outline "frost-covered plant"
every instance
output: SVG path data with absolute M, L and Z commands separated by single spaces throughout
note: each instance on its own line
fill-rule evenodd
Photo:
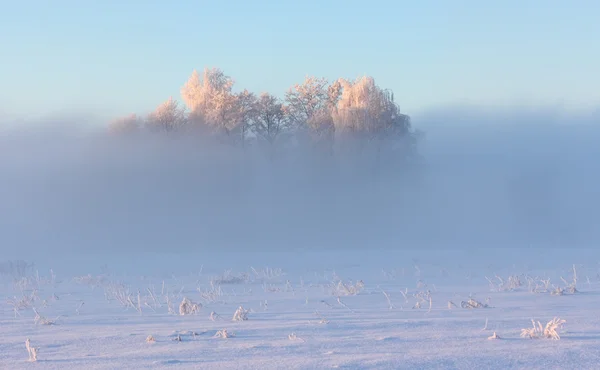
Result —
M 288 335 L 288 339 L 292 341 L 301 340 L 299 341 L 305 342 L 305 340 L 299 337 L 294 333 L 292 333 Z
M 227 329 L 223 329 L 218 331 L 217 331 L 213 337 L 215 338 L 219 338 L 224 339 L 230 338 L 234 336 L 234 334 L 227 331 Z
M 388 293 L 386 293 L 383 289 L 382 292 L 384 295 L 386 299 L 388 304 L 388 308 L 391 310 L 395 308 L 395 307 L 391 301 L 391 299 Z
M 493 335 L 487 338 L 489 340 L 501 339 L 500 336 L 499 337 L 495 331 L 493 334 Z
M 255 276 L 255 279 L 264 281 L 265 280 L 274 280 L 279 278 L 284 275 L 283 271 L 281 268 L 277 268 L 273 269 L 273 268 L 266 267 L 262 269 L 255 269 L 254 267 L 250 267 Z
M 321 324 L 328 324 L 329 322 L 325 317 L 321 315 L 319 311 L 315 311 L 315 315 L 320 319 L 318 323 Z
M 468 309 L 481 308 L 487 308 L 489 307 L 488 304 L 482 303 L 471 298 L 467 301 L 461 301 L 461 307 L 464 308 Z
M 156 342 L 155 338 L 151 335 L 148 335 L 146 339 L 147 344 L 148 343 L 152 343 Z
M 34 308 L 33 307 L 34 314 L 35 312 L 34 322 L 37 326 L 37 324 L 44 325 L 55 325 L 57 320 L 62 316 L 58 316 L 55 320 L 49 320 L 44 317 L 45 316 L 40 315 L 38 311 Z
M 17 298 L 15 295 L 12 299 L 7 299 L 7 303 L 13 307 L 13 309 L 15 317 L 20 316 L 20 312 L 19 311 L 27 309 L 31 307 L 32 307 L 33 300 L 32 297 L 28 296 L 22 296 L 21 298 Z
M 364 288 L 364 283 L 361 279 L 355 283 L 349 282 L 346 283 L 341 280 L 333 281 L 332 288 L 332 295 L 338 296 L 347 296 L 356 295 L 360 293 Z
M 179 314 L 182 315 L 186 315 L 195 314 L 199 312 L 202 306 L 201 304 L 197 303 L 195 303 L 186 297 L 185 296 L 179 306 Z
M 490 290 L 499 292 L 506 291 L 513 291 L 517 289 L 523 285 L 521 279 L 519 275 L 511 275 L 505 280 L 496 274 L 495 280 L 486 277 L 490 285 Z
M 572 280 L 569 284 L 565 279 L 561 277 L 561 280 L 565 283 L 566 287 L 565 289 L 568 293 L 573 294 L 578 293 L 577 287 L 577 273 L 575 265 L 573 265 L 573 273 Z
M 234 321 L 244 321 L 248 320 L 248 315 L 249 311 L 244 309 L 241 305 L 235 312 L 232 319 Z
M 427 307 L 427 306 L 431 307 L 432 303 L 432 298 L 431 293 L 428 289 L 427 291 L 420 291 L 416 293 L 413 295 L 416 300 L 416 302 L 414 306 L 413 305 L 413 309 L 419 309 L 423 307 Z
M 214 311 L 212 311 L 210 315 L 210 317 L 211 321 L 215 321 L 219 319 L 222 319 L 222 317 Z
M 245 283 L 249 281 L 249 276 L 247 273 L 233 274 L 230 270 L 226 270 L 222 276 L 213 278 L 211 281 L 211 285 L 218 285 L 237 284 L 241 284 Z
M 108 283 L 105 277 L 103 276 L 97 276 L 95 277 L 90 274 L 86 275 L 73 278 L 73 281 L 79 284 L 84 285 L 88 285 L 93 288 L 99 287 L 104 285 Z
M 29 361 L 33 362 L 37 361 L 37 356 L 39 348 L 33 347 L 31 345 L 30 339 L 28 338 L 25 343 L 29 356 Z
M 560 337 L 557 330 L 563 327 L 561 326 L 567 321 L 555 317 L 547 323 L 545 327 L 543 327 L 540 321 L 531 320 L 532 324 L 532 328 L 525 328 L 521 330 L 521 337 L 527 337 L 531 339 L 544 338 L 559 340 Z
M 550 280 L 549 278 L 545 279 L 542 279 L 537 277 L 533 277 L 527 276 L 526 278 L 528 282 L 528 287 L 530 292 L 535 293 L 546 293 L 550 291 Z
M 211 283 L 211 288 L 207 290 L 204 290 L 200 288 L 197 288 L 197 290 L 200 294 L 201 298 L 207 303 L 216 303 L 222 301 L 223 293 L 223 291 L 220 285 L 216 285 L 212 280 Z

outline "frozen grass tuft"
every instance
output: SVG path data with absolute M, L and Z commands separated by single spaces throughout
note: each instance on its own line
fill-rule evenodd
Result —
M 461 303 L 461 307 L 464 308 L 468 309 L 485 308 L 489 308 L 489 305 L 484 303 L 482 303 L 471 298 L 467 301 L 462 301 Z
M 550 339 L 559 340 L 560 337 L 557 330 L 563 327 L 561 326 L 567 321 L 555 317 L 547 323 L 545 327 L 543 327 L 540 321 L 535 322 L 532 318 L 532 328 L 526 328 L 521 330 L 521 337 L 527 337 L 531 339 L 546 338 Z
M 249 311 L 244 309 L 241 305 L 235 312 L 233 316 L 232 321 L 244 321 L 248 320 L 248 315 Z
M 186 297 L 185 296 L 179 306 L 179 314 L 183 316 L 184 315 L 186 315 L 197 314 L 200 310 L 202 306 L 201 304 L 195 303 Z
M 364 283 L 361 279 L 355 283 L 349 282 L 343 282 L 342 280 L 338 280 L 333 282 L 332 287 L 332 295 L 339 297 L 340 296 L 350 296 L 359 294 L 364 288 Z
M 223 329 L 218 331 L 217 331 L 213 337 L 214 338 L 218 338 L 225 339 L 229 338 L 234 337 L 234 334 L 227 331 L 227 329 Z
M 490 285 L 490 289 L 497 292 L 512 291 L 516 290 L 523 285 L 520 275 L 513 275 L 509 276 L 506 280 L 497 275 L 496 274 L 495 279 L 491 279 L 486 277 Z

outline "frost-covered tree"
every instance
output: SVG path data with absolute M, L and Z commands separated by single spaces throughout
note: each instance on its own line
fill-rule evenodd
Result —
M 243 122 L 244 110 L 241 103 L 248 97 L 246 94 L 233 94 L 232 89 L 234 82 L 230 77 L 224 74 L 222 70 L 215 68 L 209 69 L 205 67 L 202 78 L 195 69 L 191 76 L 181 89 L 182 98 L 190 112 L 190 121 L 197 125 L 205 125 L 213 134 L 223 134 L 227 137 L 234 138 L 241 137 L 243 129 Z
M 335 131 L 335 139 L 337 148 L 349 148 L 362 150 L 373 149 L 378 162 L 383 152 L 388 153 L 394 152 L 408 155 L 414 149 L 409 117 L 401 113 L 399 106 L 395 103 L 393 95 L 390 91 L 383 89 L 376 85 L 373 77 L 363 77 L 353 81 L 342 79 L 338 80 L 340 94 L 332 114 Z
M 393 95 L 390 91 L 382 89 L 376 85 L 373 77 L 362 77 L 355 81 L 339 80 L 341 91 L 340 97 L 333 112 L 333 120 L 337 135 L 352 135 L 370 139 L 375 137 L 384 138 L 390 135 L 401 136 L 409 133 L 410 123 L 408 116 L 400 113 L 400 108 L 394 101 Z
M 288 123 L 286 112 L 286 107 L 274 96 L 267 93 L 262 93 L 255 104 L 252 116 L 252 128 L 258 138 L 263 140 L 272 146 L 283 130 L 287 129 Z
M 331 146 L 334 128 L 331 114 L 332 110 L 335 105 L 340 93 L 340 88 L 339 84 L 335 83 L 329 86 L 327 80 L 323 78 L 309 77 L 305 78 L 303 83 L 294 85 L 286 94 L 285 99 L 288 109 L 289 120 L 293 127 L 299 140 L 308 137 L 312 143 L 327 149 Z
M 172 132 L 173 131 L 179 130 L 184 127 L 187 121 L 184 108 L 179 106 L 178 102 L 171 97 L 166 101 L 160 104 L 155 111 L 149 114 L 146 120 L 146 127 L 154 131 Z
M 235 95 L 235 105 L 237 112 L 237 119 L 239 123 L 240 129 L 240 139 L 243 146 L 245 143 L 248 131 L 251 129 L 252 121 L 257 99 L 255 95 L 247 90 L 245 90 Z
M 142 120 L 136 114 L 132 114 L 127 116 L 118 118 L 109 123 L 108 129 L 110 133 L 120 135 L 127 135 L 135 133 L 140 129 L 142 124 Z

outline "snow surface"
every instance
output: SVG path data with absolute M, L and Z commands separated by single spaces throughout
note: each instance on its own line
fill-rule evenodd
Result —
M 498 249 L 372 251 L 313 250 L 280 252 L 211 252 L 181 255 L 166 252 L 114 257 L 107 254 L 33 259 L 34 265 L 23 271 L 5 261 L 0 264 L 3 302 L 0 314 L 0 369 L 134 369 L 147 368 L 220 369 L 242 368 L 263 369 L 373 368 L 382 369 L 479 369 L 483 368 L 574 369 L 593 369 L 600 363 L 600 319 L 596 313 L 600 303 L 600 250 L 583 250 Z M 544 324 L 556 316 L 566 320 L 560 340 L 520 338 L 520 330 L 531 326 L 531 318 Z M 546 292 L 531 293 L 527 280 L 550 278 L 550 285 L 563 287 L 572 280 L 574 264 L 578 275 L 577 293 L 557 296 Z M 33 305 L 45 319 L 56 320 L 54 325 L 34 324 L 35 314 L 31 306 L 15 312 L 8 300 L 31 296 L 35 290 Z M 523 285 L 511 291 L 494 291 L 485 277 L 499 283 L 498 276 L 506 280 L 510 275 L 519 275 Z M 135 306 L 140 295 L 141 314 L 133 307 L 124 307 L 111 294 L 119 285 L 127 289 Z M 184 296 L 203 305 L 198 314 L 180 316 L 178 306 Z M 460 302 L 471 298 L 490 304 L 488 308 L 470 309 L 460 308 Z M 362 281 L 365 287 L 354 295 L 339 289 L 338 280 L 350 285 Z M 38 363 L 27 362 L 26 338 L 39 350 Z M 232 322 L 233 314 L 240 305 L 249 311 L 248 321 Z M 428 302 L 417 308 L 415 294 L 431 291 L 431 310 Z M 222 328 L 235 335 L 227 339 L 214 338 L 215 333 Z M 165 300 L 168 294 L 177 314 L 169 314 Z M 202 294 L 219 287 L 222 292 L 213 298 Z M 487 340 L 496 331 L 501 339 Z M 145 342 L 150 334 L 156 339 L 154 343 Z M 218 315 L 215 321 L 210 319 L 211 311 Z M 448 309 L 448 301 L 459 306 Z M 390 296 L 391 309 L 384 291 Z M 173 340 L 179 334 L 181 341 Z

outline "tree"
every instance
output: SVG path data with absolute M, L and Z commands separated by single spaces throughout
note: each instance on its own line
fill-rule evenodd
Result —
M 390 91 L 379 88 L 372 77 L 363 77 L 354 81 L 349 81 L 342 79 L 338 81 L 341 88 L 341 94 L 333 113 L 334 124 L 337 133 L 342 135 L 350 133 L 368 138 L 378 137 L 383 138 L 392 134 L 400 136 L 407 134 L 410 128 L 410 121 L 408 116 L 400 113 L 399 107 L 394 101 L 393 95 Z
M 272 146 L 283 130 L 288 126 L 288 122 L 286 114 L 286 110 L 282 103 L 277 98 L 272 95 L 267 93 L 263 93 L 256 102 L 252 116 L 252 128 L 258 137 Z
M 155 131 L 172 132 L 180 129 L 184 127 L 186 123 L 186 115 L 184 109 L 179 106 L 178 102 L 172 99 L 172 97 L 158 106 L 155 111 L 149 114 L 147 119 L 146 126 L 150 129 Z
M 250 128 L 257 100 L 254 94 L 245 89 L 245 90 L 235 95 L 236 102 L 235 105 L 237 109 L 238 118 L 237 117 L 240 127 L 240 139 L 243 147 L 245 143 L 247 133 Z
M 414 138 L 410 129 L 410 118 L 400 112 L 399 106 L 395 103 L 393 95 L 389 90 L 382 89 L 376 85 L 373 77 L 363 77 L 353 81 L 349 81 L 342 79 L 338 80 L 341 92 L 332 116 L 335 128 L 335 138 L 338 148 L 344 147 L 362 151 L 369 148 L 374 150 L 378 163 L 382 158 L 382 153 L 400 153 L 404 157 L 408 157 L 414 149 Z
M 127 116 L 118 118 L 110 122 L 108 129 L 110 133 L 120 135 L 129 135 L 138 132 L 141 126 L 142 121 L 136 114 L 132 114 Z
M 307 136 L 314 144 L 323 145 L 327 148 L 331 145 L 333 137 L 333 124 L 331 116 L 331 112 L 339 95 L 339 86 L 335 84 L 329 87 L 326 79 L 307 76 L 302 84 L 297 84 L 290 88 L 286 94 L 285 99 L 288 107 L 288 111 L 290 122 L 295 128 L 297 136 L 302 137 Z
M 207 126 L 212 133 L 223 134 L 228 137 L 237 137 L 238 131 L 242 131 L 241 128 L 243 121 L 241 117 L 243 109 L 240 106 L 240 102 L 248 95 L 238 95 L 232 93 L 233 81 L 230 77 L 225 75 L 220 69 L 214 68 L 212 69 L 204 68 L 202 80 L 195 69 L 191 76 L 181 89 L 182 98 L 190 111 L 190 119 L 193 123 Z

